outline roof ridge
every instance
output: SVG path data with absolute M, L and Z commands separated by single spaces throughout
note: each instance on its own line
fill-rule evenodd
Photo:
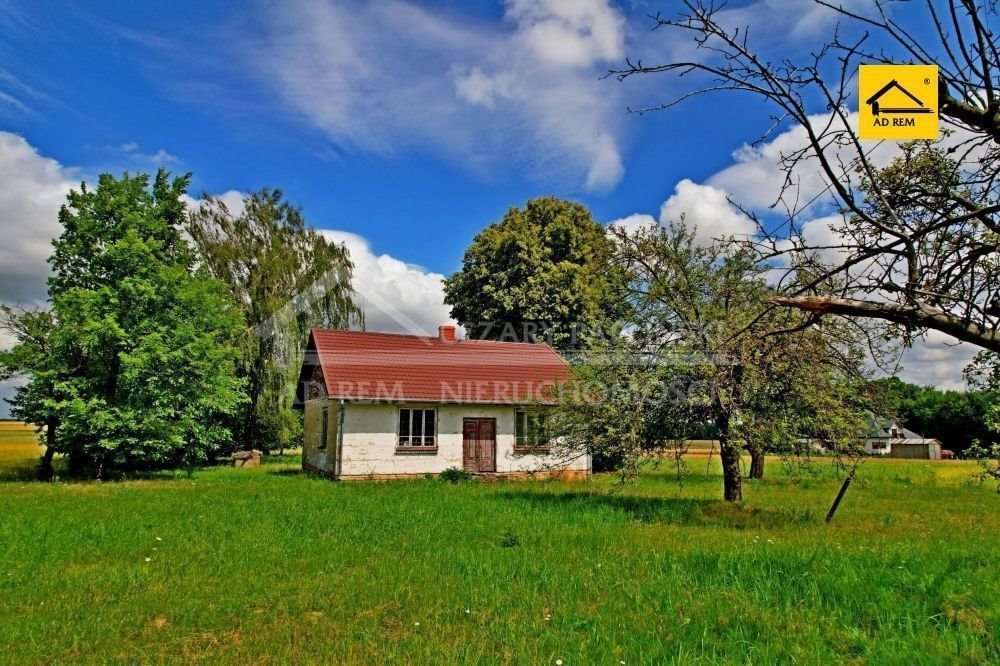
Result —
M 357 335 L 377 335 L 435 341 L 440 341 L 438 335 L 418 335 L 409 333 L 378 331 L 361 331 L 346 329 L 336 329 L 313 327 L 310 332 L 343 334 L 347 333 Z M 452 341 L 447 341 L 448 346 L 463 343 L 513 345 L 523 345 L 547 348 L 558 354 L 554 347 L 544 342 L 532 342 L 512 340 L 488 340 L 463 338 Z

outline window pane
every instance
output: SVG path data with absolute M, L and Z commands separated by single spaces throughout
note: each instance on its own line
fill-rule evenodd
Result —
M 525 424 L 526 413 L 522 411 L 517 411 L 515 414 L 515 435 L 516 443 L 519 445 L 523 444 L 526 440 L 526 422 Z
M 412 417 L 411 420 L 411 429 L 412 443 L 419 446 L 422 442 L 423 427 L 422 410 L 411 410 Z
M 434 446 L 435 424 L 435 410 L 424 410 L 424 444 L 428 446 Z
M 399 409 L 399 445 L 405 445 L 409 443 L 410 439 L 410 409 Z

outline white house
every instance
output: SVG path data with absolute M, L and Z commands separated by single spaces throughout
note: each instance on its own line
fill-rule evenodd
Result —
M 545 472 L 584 478 L 590 474 L 590 457 L 585 455 L 559 461 L 549 452 L 544 435 L 545 406 L 555 401 L 554 385 L 570 377 L 568 365 L 547 345 L 457 339 L 454 326 L 441 326 L 437 337 L 382 333 L 313 329 L 304 359 L 296 404 L 304 410 L 303 467 L 338 479 L 399 478 L 437 474 L 453 466 L 481 475 L 506 475 Z
M 895 420 L 882 418 L 869 421 L 869 431 L 864 440 L 864 451 L 871 455 L 882 455 L 900 458 L 919 458 L 936 460 L 941 458 L 941 444 L 939 440 L 932 438 L 927 438 L 903 427 Z

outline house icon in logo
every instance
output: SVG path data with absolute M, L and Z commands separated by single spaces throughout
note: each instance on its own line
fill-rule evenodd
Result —
M 882 114 L 923 114 L 934 113 L 933 109 L 929 108 L 918 98 L 901 85 L 895 78 L 868 98 L 865 102 L 871 107 L 871 111 L 874 116 L 878 116 Z M 880 106 L 879 99 L 893 89 L 900 91 L 917 105 L 916 107 L 884 107 Z
M 938 69 L 936 65 L 893 65 L 889 64 L 871 65 L 861 64 L 859 68 L 858 85 L 858 135 L 860 139 L 895 140 L 935 140 L 939 134 Z

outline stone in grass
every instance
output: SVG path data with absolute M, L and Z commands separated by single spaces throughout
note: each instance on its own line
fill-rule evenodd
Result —
M 246 450 L 244 451 L 235 452 L 232 456 L 233 466 L 237 468 L 250 467 L 260 467 L 262 452 L 257 450 Z

